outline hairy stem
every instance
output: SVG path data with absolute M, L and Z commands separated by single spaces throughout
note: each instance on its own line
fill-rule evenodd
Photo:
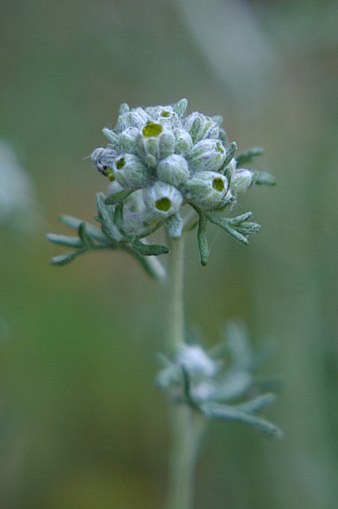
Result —
M 169 487 L 167 509 L 192 509 L 193 499 L 193 487 L 195 463 L 197 424 L 196 419 L 191 408 L 181 405 L 176 405 L 171 408 L 171 447 L 169 465 Z M 183 259 L 183 236 L 179 239 L 170 241 L 171 252 L 168 257 L 168 268 L 166 286 L 166 297 L 167 305 L 166 309 L 167 321 L 167 341 L 168 347 L 172 352 L 184 345 L 185 339 L 183 284 L 184 266 Z

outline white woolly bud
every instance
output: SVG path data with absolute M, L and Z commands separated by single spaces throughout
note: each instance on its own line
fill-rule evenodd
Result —
M 191 149 L 193 145 L 193 143 L 192 139 L 190 135 L 186 130 L 182 129 L 175 129 L 174 132 L 176 142 L 175 147 L 175 153 L 182 155 L 186 155 Z
M 235 191 L 236 192 L 241 192 L 245 191 L 252 185 L 253 179 L 253 172 L 247 169 L 240 169 L 235 171 L 232 177 L 231 182 L 231 189 Z
M 159 143 L 159 159 L 162 159 L 167 157 L 174 153 L 175 147 L 175 138 L 173 132 L 168 130 L 168 131 L 163 132 L 160 136 Z
M 154 121 L 160 123 L 168 128 L 175 128 L 181 126 L 181 121 L 178 115 L 174 110 L 172 106 L 168 105 L 169 106 L 159 106 L 146 108 L 146 111 Z
M 142 188 L 149 184 L 150 180 L 148 170 L 139 157 L 135 155 L 129 154 L 124 154 L 115 159 L 113 167 L 113 174 L 117 181 L 124 189 L 129 190 L 134 190 Z
M 222 201 L 228 190 L 228 181 L 226 177 L 219 173 L 213 172 L 198 172 L 183 185 L 183 190 L 186 200 L 199 207 L 205 209 L 212 209 L 217 207 Z
M 185 119 L 184 126 L 187 131 L 191 136 L 194 143 L 196 143 L 204 139 L 209 138 L 215 139 L 219 137 L 219 124 L 209 117 L 197 112 L 194 112 Z
M 146 205 L 157 218 L 165 220 L 172 215 L 178 212 L 183 202 L 183 198 L 180 192 L 174 186 L 158 181 L 151 187 L 144 190 L 144 200 Z
M 226 150 L 221 141 L 214 139 L 207 139 L 201 141 L 194 145 L 192 149 L 187 156 L 188 161 L 191 168 L 195 171 L 218 171 L 221 167 L 226 157 Z
M 188 179 L 190 174 L 188 164 L 184 158 L 184 157 L 174 154 L 160 161 L 157 167 L 157 172 L 158 178 L 162 181 L 177 187 L 182 184 Z
M 173 107 L 174 111 L 178 114 L 179 117 L 183 117 L 186 111 L 188 104 L 188 102 L 186 98 L 184 98 L 179 101 Z
M 123 114 L 119 116 L 116 128 L 116 131 L 120 133 L 126 129 L 131 127 L 142 128 L 150 118 L 143 108 L 136 108 Z
M 141 131 L 138 138 L 138 152 L 141 157 L 143 157 L 149 166 L 155 166 L 157 161 L 174 153 L 175 143 L 175 139 L 174 134 L 170 131 L 165 129 L 162 124 L 148 121 Z
M 215 363 L 205 352 L 199 345 L 184 345 L 181 349 L 177 357 L 177 362 L 186 369 L 191 377 L 211 377 L 215 375 L 217 370 L 217 367 Z
M 125 153 L 128 153 L 133 154 L 137 153 L 137 140 L 139 136 L 139 129 L 135 127 L 131 127 L 126 129 L 120 133 L 118 141 L 120 150 Z
M 112 130 L 108 128 L 104 128 L 103 127 L 102 132 L 106 137 L 108 139 L 109 143 L 115 147 L 118 143 L 118 135 Z
M 235 158 L 232 158 L 229 164 L 227 165 L 226 170 L 229 171 L 230 175 L 232 176 L 236 170 L 237 166 L 237 162 Z

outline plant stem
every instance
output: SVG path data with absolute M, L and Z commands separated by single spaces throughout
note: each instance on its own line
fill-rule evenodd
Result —
M 196 423 L 192 409 L 187 406 L 172 405 L 171 414 L 171 447 L 169 465 L 169 485 L 167 509 L 191 509 L 193 501 L 193 483 L 195 464 L 196 442 Z M 184 265 L 183 261 L 184 241 L 182 236 L 179 240 L 170 240 L 171 251 L 168 257 L 166 288 L 167 305 L 166 309 L 167 321 L 167 343 L 170 350 L 174 351 L 185 344 L 185 339 L 183 285 Z
M 183 279 L 184 267 L 183 259 L 184 247 L 184 237 L 177 240 L 169 240 L 170 246 L 170 253 L 168 257 L 166 285 L 165 289 L 166 295 L 166 307 L 167 325 L 166 329 L 167 343 L 169 350 L 174 351 L 185 343 L 184 307 L 183 290 L 184 283 Z

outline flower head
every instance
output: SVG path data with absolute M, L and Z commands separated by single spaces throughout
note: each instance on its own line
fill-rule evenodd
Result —
M 139 238 L 144 237 L 147 224 L 156 222 L 156 228 L 165 224 L 168 234 L 175 239 L 182 234 L 185 212 L 190 206 L 196 211 L 196 223 L 199 222 L 198 236 L 202 265 L 206 264 L 208 253 L 205 229 L 207 222 L 211 222 L 219 226 L 238 240 L 246 244 L 248 235 L 259 231 L 259 225 L 248 221 L 252 214 L 248 213 L 234 218 L 226 217 L 227 210 L 236 203 L 238 194 L 248 189 L 254 183 L 274 183 L 273 178 L 253 170 L 241 167 L 242 163 L 249 162 L 256 156 L 262 153 L 261 149 L 257 148 L 235 157 L 237 146 L 235 142 L 228 144 L 225 132 L 221 127 L 222 116 L 211 117 L 198 112 L 194 112 L 186 116 L 187 100 L 183 99 L 176 104 L 131 108 L 125 104 L 121 105 L 115 129 L 104 128 L 103 132 L 108 140 L 108 145 L 94 150 L 90 156 L 98 170 L 111 181 L 119 184 L 107 199 L 113 221 L 117 204 L 130 210 L 129 201 L 133 199 L 133 193 L 138 193 L 138 200 L 142 200 L 142 217 L 137 221 L 140 225 Z M 119 223 L 123 230 L 123 216 L 119 213 Z

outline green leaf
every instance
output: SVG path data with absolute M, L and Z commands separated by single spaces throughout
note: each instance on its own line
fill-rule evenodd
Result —
M 261 230 L 261 225 L 257 223 L 253 222 L 244 222 L 238 226 L 237 225 L 236 231 L 245 235 L 251 235 L 257 233 Z
M 255 171 L 254 174 L 253 178 L 253 182 L 257 185 L 274 185 L 276 184 L 276 180 L 274 176 L 267 172 L 261 171 Z
M 260 156 L 264 153 L 264 149 L 261 147 L 253 147 L 253 148 L 247 151 L 240 154 L 236 157 L 237 165 L 240 166 L 243 164 L 250 162 L 256 157 Z
M 198 244 L 200 255 L 201 264 L 202 266 L 206 266 L 208 261 L 209 251 L 208 243 L 206 233 L 207 220 L 206 216 L 202 213 L 200 213 L 199 216 L 199 222 L 197 236 L 198 240 Z
M 139 239 L 135 238 L 132 241 L 132 245 L 138 253 L 139 253 L 144 256 L 158 256 L 164 254 L 168 254 L 169 250 L 166 246 L 154 244 L 143 244 Z
M 122 249 L 137 260 L 142 266 L 150 277 L 155 280 L 162 280 L 166 277 L 166 272 L 164 268 L 160 262 L 156 257 L 148 256 L 144 256 L 139 253 L 134 249 L 126 244 L 122 245 Z
M 233 226 L 237 226 L 241 224 L 245 221 L 246 221 L 252 217 L 252 212 L 247 212 L 245 213 L 240 215 L 233 218 L 227 218 L 228 223 Z
M 107 240 L 105 236 L 102 233 L 97 227 L 78 218 L 68 215 L 62 215 L 58 218 L 61 222 L 69 227 L 78 231 L 78 229 L 81 223 L 83 223 L 86 225 L 86 229 L 91 238 L 99 242 L 103 242 Z
M 47 236 L 48 241 L 52 242 L 52 243 L 69 247 L 75 248 L 79 248 L 83 247 L 83 242 L 77 237 L 58 234 L 49 233 Z
M 51 264 L 56 265 L 62 266 L 67 264 L 74 260 L 76 257 L 82 254 L 88 250 L 86 249 L 82 250 L 80 250 L 70 253 L 56 256 L 51 259 Z
M 223 405 L 211 404 L 206 404 L 201 407 L 205 415 L 211 418 L 221 419 L 228 420 L 232 420 L 244 423 L 254 427 L 264 432 L 272 435 L 278 438 L 282 437 L 282 432 L 277 426 L 270 422 L 262 418 L 248 414 L 235 408 Z
M 245 245 L 248 245 L 249 243 L 248 239 L 229 224 L 227 218 L 223 218 L 219 216 L 214 213 L 209 213 L 208 212 L 207 217 L 212 223 L 217 225 L 224 229 L 226 232 Z
M 236 151 L 238 147 L 236 142 L 233 142 L 227 147 L 226 152 L 226 158 L 222 166 L 225 169 L 229 164 L 233 158 Z
M 112 194 L 106 198 L 105 199 L 104 201 L 105 205 L 113 205 L 124 201 L 133 191 L 128 190 L 125 190 Z
M 89 235 L 86 228 L 86 224 L 87 223 L 83 222 L 79 224 L 78 232 L 79 236 L 82 241 L 86 247 L 91 248 L 95 248 L 95 244 L 92 239 Z
M 259 396 L 253 399 L 252 400 L 236 406 L 237 409 L 246 413 L 255 413 L 259 411 L 276 402 L 276 397 L 275 395 L 271 393 L 267 393 Z
M 123 208 L 124 206 L 122 202 L 121 202 L 116 205 L 114 212 L 114 222 L 116 227 L 122 236 L 129 240 L 132 240 L 132 235 L 126 232 L 123 226 Z
M 97 193 L 97 208 L 99 213 L 100 221 L 102 225 L 102 228 L 104 232 L 113 242 L 117 242 L 123 239 L 118 230 L 115 226 L 113 222 L 112 217 L 105 203 L 105 195 L 102 193 Z

